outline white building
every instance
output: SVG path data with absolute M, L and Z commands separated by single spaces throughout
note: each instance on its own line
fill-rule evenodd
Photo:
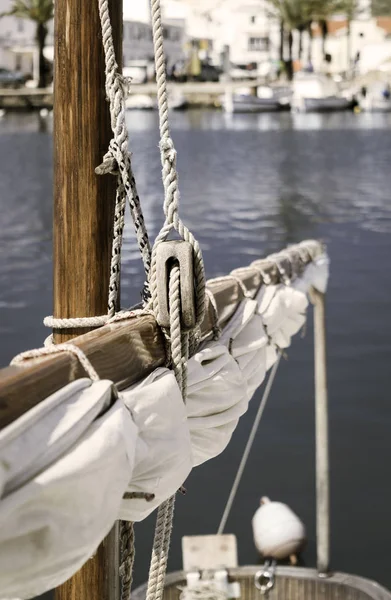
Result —
M 0 66 L 13 70 L 19 70 L 26 74 L 32 75 L 34 79 L 38 81 L 38 53 L 35 38 L 36 27 L 32 21 L 10 17 L 2 17 L 0 21 Z M 124 0 L 123 54 L 124 65 L 133 60 L 153 59 L 153 53 L 152 32 L 150 22 L 149 0 Z M 164 24 L 164 31 L 166 51 L 169 65 L 183 58 L 185 49 L 185 39 L 184 22 L 168 20 Z M 45 56 L 49 61 L 53 61 L 53 22 L 49 26 Z M 0 13 L 8 11 L 12 4 L 12 0 L 0 0 Z
M 4 67 L 13 70 L 19 70 L 26 74 L 30 74 L 34 79 L 38 80 L 38 53 L 35 41 L 35 35 L 36 29 L 35 24 L 31 21 L 14 17 L 4 17 L 0 19 L 0 67 Z M 45 55 L 48 60 L 53 60 L 53 24 L 50 24 L 47 39 L 47 47 L 45 51 Z M 12 4 L 12 0 L 0 0 L 0 13 L 7 12 L 10 8 Z
M 132 61 L 142 60 L 153 61 L 154 59 L 152 32 L 150 22 L 129 20 L 125 16 L 123 27 L 123 64 L 126 68 Z M 163 31 L 166 57 L 168 68 L 185 57 L 185 23 L 180 20 L 170 20 L 164 19 L 163 24 Z
M 146 23 L 150 23 L 150 4 L 149 0 L 123 0 L 123 14 L 124 20 L 129 21 L 133 21 Z
M 229 46 L 231 62 L 238 65 L 261 64 L 269 61 L 273 53 L 272 34 L 277 32 L 276 25 L 269 19 L 264 0 L 209 0 L 165 0 L 164 5 L 164 14 L 170 18 L 177 17 L 185 20 L 187 37 L 189 42 L 198 42 L 200 50 L 205 53 L 216 63 L 220 63 L 222 53 L 225 47 Z
M 327 65 L 327 70 L 332 73 L 344 73 L 354 68 L 356 73 L 363 74 L 376 69 L 391 57 L 391 17 L 372 17 L 361 14 L 350 23 L 350 32 L 345 17 L 336 18 L 329 22 L 329 32 L 326 44 L 326 51 L 331 57 L 331 63 Z M 319 30 L 314 32 L 313 49 L 313 63 L 316 70 L 326 68 L 323 62 L 321 35 Z
M 269 62 L 272 48 L 272 34 L 273 24 L 270 20 L 266 11 L 265 3 L 258 0 L 230 0 L 227 7 L 225 3 L 215 11 L 217 22 L 221 25 L 219 45 L 228 45 L 230 49 L 230 56 L 231 62 L 237 65 L 244 65 L 254 64 L 258 67 Z

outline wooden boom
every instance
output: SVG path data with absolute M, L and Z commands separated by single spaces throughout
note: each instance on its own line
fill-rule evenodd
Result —
M 147 315 L 110 324 L 76 338 L 72 342 L 84 351 L 102 379 L 109 379 L 115 382 L 119 389 L 124 389 L 143 378 L 156 368 L 166 363 L 164 337 L 153 316 Z M 21 366 L 13 366 L 0 370 L 0 429 L 9 424 L 69 382 L 86 375 L 76 357 L 64 353 L 48 357 L 28 360 Z M 214 310 L 209 299 L 205 318 L 202 327 L 202 335 L 206 336 L 212 333 L 216 324 L 223 327 L 233 315 L 244 296 L 240 280 L 251 296 L 255 296 L 264 281 L 259 266 L 261 265 L 263 274 L 270 277 L 269 283 L 278 283 L 281 276 L 275 262 L 266 260 L 252 266 L 236 270 L 230 275 L 208 283 L 208 289 L 212 292 L 217 306 L 218 318 L 217 323 Z M 313 259 L 308 255 L 307 260 L 303 259 L 294 264 L 293 277 L 299 275 L 305 264 Z M 292 264 L 285 264 L 288 274 Z M 322 250 L 319 244 L 318 253 Z

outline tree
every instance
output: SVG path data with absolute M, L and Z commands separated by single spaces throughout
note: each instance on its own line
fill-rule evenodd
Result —
M 18 18 L 30 20 L 34 22 L 36 26 L 36 41 L 38 49 L 39 63 L 39 76 L 38 87 L 43 88 L 47 86 L 46 67 L 44 52 L 48 30 L 48 23 L 54 18 L 54 7 L 53 0 L 13 0 L 12 5 L 9 11 L 1 13 L 0 17 L 9 16 L 13 16 Z
M 346 34 L 347 45 L 346 49 L 347 55 L 347 61 L 348 71 L 350 70 L 351 64 L 351 23 L 359 14 L 365 10 L 362 6 L 361 0 L 336 0 L 335 12 L 338 12 L 345 15 L 346 19 L 347 35 Z M 385 3 L 389 1 L 391 5 L 391 0 L 378 0 Z
M 310 16 L 310 22 L 318 22 L 322 36 L 322 54 L 325 59 L 327 54 L 326 49 L 326 45 L 328 34 L 328 19 L 334 14 L 341 12 L 340 7 L 345 0 L 307 0 L 307 10 Z
M 390 16 L 391 14 L 391 0 L 372 0 L 372 12 L 373 16 Z
M 278 18 L 281 24 L 281 43 L 280 54 L 283 55 L 284 40 L 288 42 L 288 59 L 286 62 L 287 73 L 290 80 L 293 76 L 293 31 L 296 30 L 299 32 L 299 52 L 300 58 L 302 53 L 302 33 L 308 25 L 307 0 L 268 0 L 274 17 Z

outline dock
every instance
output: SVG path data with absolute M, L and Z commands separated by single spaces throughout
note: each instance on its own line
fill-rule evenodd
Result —
M 169 92 L 181 94 L 187 99 L 190 104 L 201 105 L 208 105 L 213 106 L 217 104 L 220 96 L 224 94 L 228 85 L 230 89 L 250 88 L 255 90 L 258 86 L 265 85 L 265 79 L 250 80 L 246 80 L 226 82 L 227 81 L 213 82 L 194 82 L 180 83 L 170 82 L 168 85 Z M 29 88 L 11 89 L 7 88 L 5 89 L 0 89 L 0 108 L 8 110 L 38 110 L 44 108 L 51 110 L 53 107 L 53 88 L 40 89 Z M 137 94 L 155 97 L 157 92 L 156 83 L 146 83 L 144 84 L 134 84 L 130 86 L 130 95 L 136 95 Z

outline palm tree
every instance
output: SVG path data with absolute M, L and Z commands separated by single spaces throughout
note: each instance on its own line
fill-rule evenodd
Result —
M 352 4 L 356 4 L 358 0 L 307 0 L 307 10 L 310 16 L 311 23 L 316 21 L 319 25 L 322 36 L 322 52 L 325 59 L 326 55 L 326 45 L 328 33 L 328 21 L 331 16 L 337 13 L 347 12 L 347 7 Z
M 282 36 L 282 46 L 285 38 L 288 44 L 288 61 L 286 61 L 287 73 L 290 80 L 293 76 L 293 31 L 296 30 L 299 32 L 299 58 L 301 58 L 302 50 L 302 33 L 308 26 L 309 17 L 308 4 L 311 0 L 269 0 L 274 16 L 280 20 L 281 26 L 281 32 L 285 31 L 286 35 Z M 283 48 L 279 51 L 283 54 Z
M 39 62 L 39 76 L 38 87 L 42 88 L 46 87 L 46 67 L 44 53 L 46 39 L 48 32 L 48 23 L 53 19 L 54 13 L 54 5 L 53 0 L 13 0 L 12 5 L 9 11 L 0 14 L 0 17 L 9 16 L 14 16 L 18 18 L 32 20 L 36 25 L 36 40 L 38 48 Z
M 372 12 L 373 16 L 390 16 L 391 14 L 391 0 L 372 0 Z

